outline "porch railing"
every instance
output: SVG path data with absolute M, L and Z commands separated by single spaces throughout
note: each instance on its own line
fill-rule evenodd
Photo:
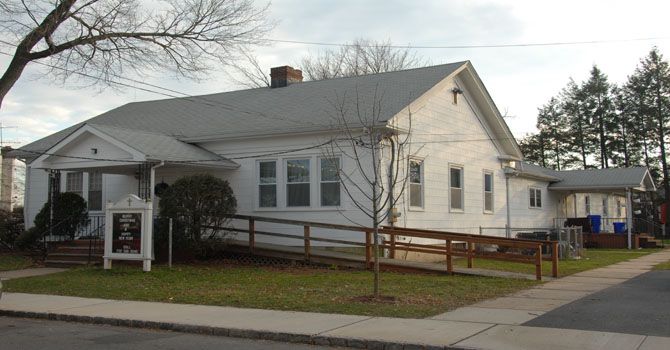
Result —
M 558 277 L 558 241 L 542 241 L 523 239 L 515 239 L 500 237 L 408 228 L 380 227 L 379 233 L 388 237 L 386 241 L 380 242 L 379 247 L 389 252 L 389 257 L 394 258 L 397 251 L 403 251 L 438 255 L 444 256 L 448 273 L 453 274 L 453 257 L 466 257 L 468 268 L 472 268 L 474 259 L 481 258 L 526 263 L 535 265 L 536 279 L 541 280 L 542 274 L 542 261 L 551 261 L 552 267 L 552 276 Z M 217 229 L 248 233 L 248 250 L 253 254 L 256 248 L 256 236 L 260 235 L 298 240 L 302 242 L 305 260 L 309 261 L 312 254 L 312 242 L 319 242 L 364 247 L 365 251 L 365 263 L 368 268 L 372 268 L 373 245 L 373 228 L 263 217 L 243 215 L 234 215 L 233 219 L 246 221 L 245 227 L 222 227 Z M 328 237 L 320 237 L 313 234 L 313 228 L 318 228 L 356 232 L 361 234 L 362 241 L 339 239 Z M 255 225 L 259 222 L 274 223 L 298 227 L 302 234 L 279 233 L 260 230 Z M 421 238 L 431 243 L 414 243 L 410 240 L 404 241 L 399 238 Z M 549 252 L 543 256 L 543 249 Z

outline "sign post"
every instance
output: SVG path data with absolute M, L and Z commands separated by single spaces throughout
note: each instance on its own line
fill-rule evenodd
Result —
M 115 203 L 108 203 L 106 207 L 105 230 L 105 242 L 104 269 L 111 269 L 113 260 L 126 260 L 143 261 L 143 271 L 147 272 L 151 270 L 152 251 L 153 211 L 152 202 L 144 200 L 135 195 L 130 194 Z

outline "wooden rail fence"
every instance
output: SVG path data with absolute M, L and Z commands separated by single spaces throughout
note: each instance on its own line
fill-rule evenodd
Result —
M 409 228 L 381 227 L 377 231 L 383 235 L 387 235 L 389 239 L 379 244 L 379 248 L 388 250 L 388 257 L 394 259 L 397 251 L 404 251 L 440 255 L 445 257 L 448 273 L 453 275 L 453 256 L 466 258 L 468 268 L 474 267 L 474 258 L 481 258 L 532 264 L 536 267 L 536 280 L 542 280 L 542 264 L 543 260 L 552 262 L 552 277 L 558 277 L 558 242 L 509 238 Z M 303 241 L 305 260 L 309 260 L 312 254 L 312 241 L 358 246 L 365 248 L 366 267 L 372 268 L 373 242 L 374 229 L 369 227 L 353 226 L 243 215 L 235 215 L 231 218 L 248 221 L 248 229 L 238 228 L 224 228 L 231 231 L 247 233 L 249 251 L 253 254 L 255 250 L 256 235 L 261 235 L 294 239 Z M 358 232 L 364 235 L 364 242 L 312 236 L 312 228 L 319 228 Z M 256 229 L 256 222 L 263 222 L 283 224 L 303 227 L 303 234 L 301 235 L 262 231 Z M 412 238 L 422 238 L 445 243 L 422 244 L 409 242 L 401 242 L 397 237 Z M 495 252 L 476 248 L 483 245 L 496 246 Z M 543 256 L 543 249 L 549 252 Z

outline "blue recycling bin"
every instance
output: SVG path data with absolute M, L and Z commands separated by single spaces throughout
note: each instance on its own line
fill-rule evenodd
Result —
M 588 218 L 590 219 L 591 225 L 591 232 L 594 233 L 600 233 L 601 231 L 601 216 L 599 215 L 589 215 Z
M 626 233 L 627 230 L 625 222 L 614 222 L 613 224 L 614 232 L 617 234 L 621 234 Z

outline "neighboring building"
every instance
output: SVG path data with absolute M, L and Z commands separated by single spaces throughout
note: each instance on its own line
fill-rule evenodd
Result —
M 626 191 L 650 191 L 655 189 L 648 172 L 642 168 L 558 172 L 523 163 L 520 149 L 470 61 L 402 71 L 302 83 L 301 71 L 286 67 L 272 68 L 272 87 L 237 91 L 201 96 L 131 103 L 112 110 L 22 147 L 16 154 L 28 161 L 25 204 L 27 228 L 32 226 L 34 217 L 48 198 L 49 190 L 76 192 L 87 200 L 91 215 L 101 215 L 105 202 L 115 201 L 127 193 L 136 193 L 145 199 L 151 197 L 156 182 L 172 183 L 181 176 L 199 172 L 208 172 L 229 181 L 237 197 L 239 213 L 311 221 L 370 226 L 371 222 L 352 202 L 337 181 L 321 175 L 331 170 L 319 145 L 343 135 L 332 120 L 338 101 L 345 107 L 341 116 L 353 132 L 366 132 L 356 113 L 379 102 L 377 128 L 393 132 L 411 132 L 412 151 L 406 160 L 414 176 L 404 192 L 395 209 L 401 214 L 395 225 L 476 233 L 483 227 L 499 228 L 485 233 L 504 235 L 506 226 L 532 228 L 554 227 L 561 218 L 585 215 L 581 203 L 584 194 L 590 194 L 591 214 L 602 213 L 604 202 L 609 216 L 623 216 L 625 212 L 617 212 L 615 202 L 625 200 Z M 341 172 L 352 173 L 357 170 L 354 160 L 336 155 Z M 352 234 L 328 232 L 334 238 Z M 411 129 L 397 127 L 408 124 L 411 113 Z M 371 164 L 371 160 L 363 158 L 363 164 Z
M 15 207 L 21 207 L 24 203 L 24 193 L 26 166 L 24 162 L 11 155 L 6 154 L 12 149 L 10 148 L 3 148 L 1 156 L 0 181 L 0 210 L 10 211 Z

